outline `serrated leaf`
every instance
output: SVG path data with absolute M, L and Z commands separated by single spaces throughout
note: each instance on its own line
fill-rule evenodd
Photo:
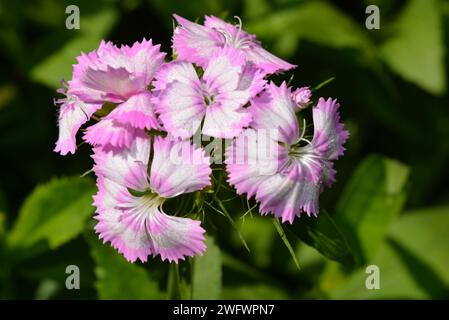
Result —
M 329 259 L 337 261 L 347 266 L 351 266 L 354 264 L 355 260 L 344 236 L 329 214 L 325 210 L 321 210 L 317 218 L 303 215 L 291 226 L 286 229 L 291 231 L 306 244 L 314 248 L 323 255 Z
M 41 241 L 46 240 L 51 248 L 54 249 L 75 237 L 82 232 L 86 221 L 92 214 L 94 210 L 92 203 L 92 197 L 96 189 L 94 184 L 90 179 L 75 177 L 68 178 L 54 179 L 48 183 L 38 186 L 25 201 L 19 212 L 18 217 L 8 237 L 8 245 L 13 248 L 27 248 L 36 244 Z
M 164 296 L 160 290 L 156 281 L 152 280 L 145 269 L 137 264 L 130 263 L 112 247 L 108 244 L 102 244 L 96 235 L 88 235 L 88 239 L 91 249 L 91 253 L 96 265 L 94 270 L 97 278 L 95 285 L 100 299 L 122 299 L 126 300 L 155 299 L 162 299 Z
M 363 263 L 375 254 L 376 249 L 382 241 L 391 223 L 395 221 L 401 211 L 406 199 L 406 187 L 409 174 L 409 168 L 397 161 L 376 155 L 370 155 L 357 168 L 344 190 L 342 195 L 337 204 L 335 219 L 345 236 L 351 249 L 355 256 L 357 263 Z
M 213 238 L 209 236 L 206 241 L 207 249 L 203 256 L 195 256 L 193 263 L 192 295 L 192 299 L 200 300 L 203 299 L 209 300 L 210 299 L 221 299 L 222 281 L 222 265 L 220 248 L 215 243 Z
M 72 65 L 76 62 L 75 58 L 82 52 L 88 52 L 98 47 L 101 41 L 106 35 L 115 23 L 118 17 L 116 10 L 111 7 L 105 7 L 95 13 L 83 17 L 81 11 L 81 26 L 79 30 L 69 30 L 77 34 L 68 41 L 58 50 L 50 55 L 43 61 L 32 69 L 30 75 L 32 79 L 36 81 L 54 88 L 59 87 L 61 79 L 67 80 L 71 79 Z
M 391 33 L 391 37 L 384 42 L 380 49 L 381 56 L 384 60 L 391 68 L 405 79 L 410 81 L 418 85 L 424 89 L 434 94 L 441 94 L 445 92 L 446 85 L 445 68 L 445 47 L 444 42 L 442 14 L 437 0 L 410 0 L 399 17 L 396 21 Z

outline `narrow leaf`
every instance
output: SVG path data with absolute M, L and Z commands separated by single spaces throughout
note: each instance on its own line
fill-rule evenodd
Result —
M 238 235 L 244 246 L 247 251 L 250 252 L 249 246 L 248 246 L 246 241 L 240 231 L 237 225 L 229 213 L 226 208 L 223 204 L 218 198 L 214 197 L 215 203 L 217 203 L 219 206 L 221 210 L 217 210 L 226 217 L 238 234 Z
M 282 226 L 277 218 L 273 218 L 273 223 L 278 233 L 288 250 L 298 270 L 300 270 L 301 269 L 295 252 L 290 243 L 286 235 Z

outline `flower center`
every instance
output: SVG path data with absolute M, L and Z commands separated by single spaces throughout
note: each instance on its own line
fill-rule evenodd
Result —
M 205 83 L 203 83 L 203 85 L 201 89 L 202 97 L 203 95 L 203 100 L 206 106 L 209 106 L 215 103 L 218 92 L 215 91 L 217 90 L 213 90 Z

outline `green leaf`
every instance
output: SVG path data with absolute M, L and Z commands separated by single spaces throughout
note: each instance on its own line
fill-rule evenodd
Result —
M 291 7 L 277 11 L 248 23 L 247 26 L 248 30 L 263 39 L 268 39 L 276 41 L 274 50 L 279 54 L 287 56 L 291 55 L 295 52 L 300 41 L 304 39 L 327 46 L 338 48 L 353 48 L 359 50 L 359 54 L 363 54 L 368 56 L 372 54 L 372 45 L 369 39 L 356 22 L 337 8 L 327 2 L 321 1 L 310 1 Z
M 238 222 L 238 227 L 251 250 L 251 253 L 248 258 L 252 261 L 254 265 L 262 269 L 267 269 L 272 262 L 272 251 L 274 242 L 277 236 L 272 224 L 269 220 L 258 214 L 254 214 L 253 216 L 245 217 L 244 219 L 240 218 Z M 241 241 L 236 233 L 232 233 L 232 243 L 237 247 L 241 247 Z M 263 237 L 259 236 L 263 233 Z
M 447 266 L 449 259 L 449 251 L 447 247 L 449 240 L 449 234 L 447 230 L 449 223 L 449 206 L 418 210 L 407 212 L 397 222 L 392 225 L 388 235 L 388 239 L 382 244 L 377 253 L 368 263 L 378 265 L 380 272 L 380 290 L 369 290 L 364 286 L 367 275 L 364 268 L 353 274 L 345 284 L 330 293 L 330 298 L 347 299 L 429 299 L 446 298 L 449 292 L 449 270 Z
M 71 79 L 72 66 L 75 62 L 75 58 L 82 52 L 88 52 L 98 47 L 100 42 L 114 25 L 118 17 L 116 10 L 112 7 L 104 7 L 100 10 L 84 17 L 81 10 L 81 15 L 80 30 L 69 30 L 77 34 L 64 44 L 58 51 L 54 52 L 39 64 L 32 69 L 30 75 L 32 79 L 36 81 L 54 88 L 60 86 L 61 79 L 67 80 Z
M 442 29 L 443 25 L 442 14 L 437 0 L 410 0 L 393 26 L 391 37 L 384 42 L 380 49 L 380 54 L 385 61 L 391 68 L 405 79 L 410 81 L 418 85 L 424 89 L 434 94 L 443 94 L 446 88 L 445 65 L 444 61 L 445 53 L 444 37 Z
M 3 238 L 6 232 L 6 217 L 5 213 L 1 212 L 0 213 L 0 243 Z
M 170 265 L 168 279 L 168 286 L 167 295 L 168 299 L 187 300 L 192 299 L 192 283 L 191 261 L 187 260 L 186 262 L 175 263 Z
M 43 240 L 47 240 L 49 244 L 50 248 L 54 249 L 77 236 L 83 230 L 86 220 L 93 214 L 92 196 L 95 192 L 95 186 L 90 179 L 75 177 L 68 178 L 54 179 L 48 183 L 38 186 L 25 201 L 19 212 L 19 215 L 15 224 L 9 235 L 8 242 L 9 246 L 13 248 L 20 247 L 29 247 Z
M 382 241 L 391 223 L 395 221 L 401 211 L 406 199 L 406 189 L 409 173 L 408 167 L 394 160 L 375 155 L 371 155 L 362 161 L 346 186 L 337 204 L 335 220 L 347 238 L 350 247 L 356 258 L 356 262 L 363 263 L 375 254 L 377 248 Z
M 221 299 L 222 279 L 222 266 L 220 248 L 214 243 L 214 240 L 211 236 L 206 239 L 207 250 L 203 256 L 195 256 L 193 264 L 192 297 L 194 299 Z
M 96 264 L 95 271 L 97 279 L 95 284 L 100 299 L 155 299 L 161 299 L 165 296 L 159 289 L 157 282 L 151 279 L 145 269 L 139 265 L 130 263 L 120 254 L 108 244 L 102 244 L 94 234 L 88 235 L 88 240 L 91 247 L 91 254 Z
M 279 218 L 273 218 L 273 223 L 278 233 L 289 252 L 298 270 L 302 269 L 301 268 L 298 259 L 294 250 L 287 236 L 286 235 L 282 226 L 278 219 Z
M 352 266 L 355 261 L 345 238 L 331 217 L 325 210 L 321 210 L 317 218 L 303 215 L 291 226 L 286 229 L 290 230 L 308 245 L 314 248 L 323 255 L 329 259 L 337 261 L 347 266 Z
M 223 288 L 223 299 L 240 300 L 285 300 L 290 298 L 285 291 L 281 288 L 276 287 L 261 283 L 257 284 L 248 284 L 231 286 L 227 286 Z
M 272 10 L 271 6 L 270 1 L 266 0 L 244 0 L 243 3 L 243 7 L 244 15 L 245 19 L 255 19 L 260 18 L 267 14 Z

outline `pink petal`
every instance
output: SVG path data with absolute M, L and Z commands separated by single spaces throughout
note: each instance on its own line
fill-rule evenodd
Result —
M 142 77 L 144 80 L 144 84 L 148 85 L 154 77 L 156 72 L 162 65 L 164 61 L 166 54 L 160 51 L 160 45 L 153 45 L 151 39 L 147 41 L 144 37 L 143 42 L 135 42 L 132 47 L 125 46 L 121 49 L 128 58 L 124 60 L 127 66 L 132 72 L 136 77 Z
M 206 108 L 206 113 L 204 123 L 202 129 L 202 133 L 212 137 L 225 138 L 232 138 L 238 135 L 243 129 L 243 128 L 248 126 L 251 121 L 251 114 L 245 109 L 241 108 L 242 103 L 240 98 L 234 94 L 228 94 L 217 97 L 217 103 L 211 105 Z
M 119 151 L 111 150 L 106 150 L 102 147 L 96 147 L 93 149 L 94 153 L 92 156 L 95 162 L 93 170 L 99 176 L 104 176 L 113 181 L 119 185 L 124 185 L 138 191 L 143 191 L 148 187 L 147 170 L 148 163 L 150 156 L 150 151 L 151 143 L 149 137 L 143 134 L 141 134 L 136 136 L 128 149 L 123 149 Z
M 252 121 L 251 126 L 256 129 L 274 129 L 279 130 L 279 141 L 291 144 L 295 143 L 299 137 L 299 128 L 298 123 L 294 109 L 295 105 L 291 97 L 291 92 L 284 81 L 280 87 L 271 82 L 260 96 L 253 99 L 252 101 L 250 110 L 252 115 Z
M 253 98 L 262 91 L 265 87 L 267 82 L 264 78 L 264 73 L 256 67 L 251 63 L 247 63 L 244 67 L 240 76 L 239 83 L 237 89 L 238 91 L 242 91 L 246 93 L 249 98 Z
M 331 160 L 337 159 L 345 150 L 343 146 L 349 136 L 349 132 L 344 127 L 343 123 L 340 122 L 340 116 L 338 111 L 340 104 L 335 100 L 330 99 L 326 100 L 320 98 L 317 105 L 313 110 L 314 132 L 314 136 L 312 142 L 312 144 L 317 153 L 323 158 Z
M 211 171 L 209 163 L 211 161 L 201 148 L 197 149 L 188 141 L 174 141 L 168 138 L 155 137 L 154 142 L 154 156 L 151 166 L 150 183 L 152 190 L 161 196 L 166 198 L 176 196 L 183 193 L 187 193 L 200 190 L 210 185 L 210 179 Z
M 231 34 L 235 32 L 236 27 L 233 25 L 215 16 L 211 15 L 209 16 L 205 16 L 205 18 L 204 25 L 209 28 L 211 29 L 222 30 L 226 31 Z
M 127 148 L 130 146 L 134 138 L 139 131 L 128 124 L 122 124 L 112 119 L 102 119 L 102 120 L 86 129 L 83 138 L 85 141 L 94 146 L 110 146 L 118 149 Z
M 289 70 L 296 67 L 296 65 L 291 64 L 277 57 L 261 47 L 260 45 L 255 45 L 250 49 L 246 50 L 247 59 L 255 64 L 257 68 L 262 69 L 265 73 L 270 74 Z
M 140 91 L 145 88 L 145 84 L 141 78 L 135 78 L 132 73 L 123 67 L 116 68 L 108 65 L 102 70 L 96 70 L 89 66 L 84 69 L 78 74 L 74 74 L 74 78 L 71 82 L 72 89 L 72 93 L 78 96 L 85 101 L 101 103 L 102 102 L 111 102 L 118 103 L 124 101 L 135 93 Z
M 122 195 L 128 193 L 125 187 L 118 184 L 106 178 L 100 176 L 97 180 L 99 191 L 94 197 L 94 203 L 97 207 L 97 214 L 95 218 L 98 222 L 95 229 L 104 243 L 108 242 L 122 254 L 128 261 L 133 262 L 139 259 L 143 262 L 147 262 L 147 257 L 154 254 L 153 244 L 149 239 L 144 227 L 139 230 L 123 222 L 123 216 L 124 212 L 119 207 L 120 203 L 118 199 Z
M 277 217 L 281 217 L 283 222 L 288 222 L 293 223 L 294 218 L 297 216 L 299 217 L 302 210 L 309 215 L 317 215 L 319 211 L 319 197 L 322 187 L 320 184 L 311 183 L 307 181 L 298 182 L 287 177 L 281 174 L 275 174 L 261 183 L 257 191 L 256 200 L 260 202 L 260 212 L 264 215 L 270 213 Z
M 175 49 L 178 59 L 188 61 L 199 65 L 205 67 L 210 57 L 219 44 L 219 38 L 216 32 L 206 27 L 190 21 L 175 14 L 174 17 L 179 25 L 175 30 L 173 36 L 173 48 Z
M 241 73 L 245 63 L 245 57 L 241 54 L 239 50 L 232 48 L 224 48 L 214 53 L 211 57 L 203 75 L 203 79 L 210 91 L 228 92 L 236 90 L 239 83 Z
M 173 60 L 172 62 L 164 64 L 158 71 L 155 77 L 155 81 L 153 82 L 154 90 L 159 91 L 164 90 L 167 86 L 169 84 L 175 81 L 181 82 L 185 84 L 190 84 L 199 85 L 199 81 L 198 76 L 193 65 L 186 61 Z
M 126 101 L 115 108 L 106 118 L 115 120 L 122 124 L 127 124 L 135 128 L 142 129 L 160 129 L 161 127 L 158 122 L 155 112 L 155 108 L 152 102 L 152 95 L 148 92 L 144 92 L 132 96 Z
M 112 102 L 117 103 L 122 102 L 134 94 L 146 90 L 152 79 L 157 69 L 161 66 L 164 61 L 164 54 L 159 51 L 160 46 L 153 46 L 151 40 L 146 42 L 145 38 L 142 43 L 136 42 L 132 47 L 124 46 L 118 48 L 110 42 L 102 42 L 98 50 L 82 55 L 78 57 L 78 62 L 73 69 L 73 78 L 70 83 L 72 88 L 72 93 L 80 97 L 83 101 L 94 102 Z
M 82 125 L 87 122 L 94 112 L 99 109 L 102 105 L 94 104 L 86 104 L 80 101 L 75 97 L 71 97 L 60 106 L 58 121 L 59 130 L 59 134 L 54 151 L 64 155 L 75 152 L 77 146 L 76 141 L 76 134 Z M 76 100 L 69 101 L 74 98 Z
M 148 234 L 152 241 L 155 255 L 159 254 L 162 260 L 178 262 L 178 260 L 184 260 L 186 256 L 192 257 L 196 255 L 202 255 L 206 249 L 204 233 L 206 232 L 200 225 L 200 221 L 193 220 L 185 218 L 169 216 L 160 211 L 156 211 L 149 216 L 148 223 Z
M 158 95 L 154 102 L 165 129 L 174 137 L 187 138 L 193 135 L 200 125 L 205 112 L 205 104 L 200 89 L 193 84 L 187 84 L 178 81 L 174 81 L 168 85 L 168 87 Z
M 260 184 L 278 172 L 281 167 L 286 163 L 287 155 L 286 150 L 280 147 L 275 136 L 271 135 L 278 132 L 268 132 L 270 131 L 248 129 L 238 136 L 226 150 L 225 157 L 226 169 L 228 173 L 228 182 L 236 188 L 238 194 L 242 195 L 246 192 L 249 199 L 256 194 Z

